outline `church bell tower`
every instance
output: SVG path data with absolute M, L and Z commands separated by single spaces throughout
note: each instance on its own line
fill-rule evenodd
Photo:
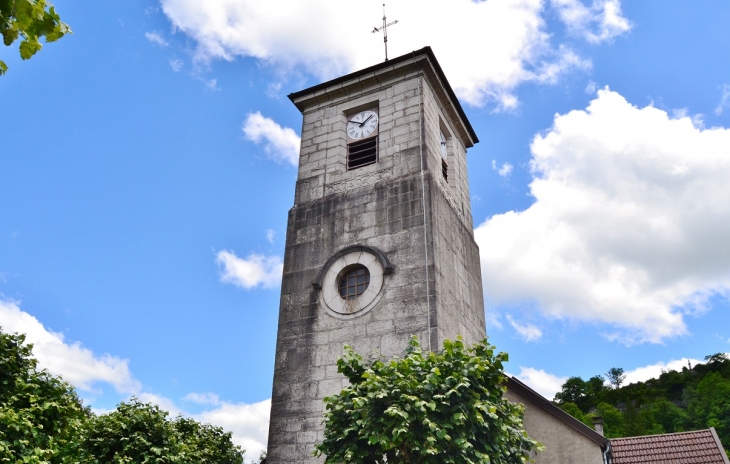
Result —
M 335 364 L 346 344 L 363 356 L 402 356 L 412 335 L 418 336 L 424 349 L 439 350 L 444 339 L 462 335 L 469 345 L 486 337 L 479 253 L 474 239 L 465 151 L 479 141 L 429 46 L 425 48 L 289 95 L 303 116 L 301 147 L 294 205 L 289 212 L 279 317 L 267 464 L 321 462 L 312 456 L 315 443 L 323 439 L 324 397 L 339 392 L 347 383 Z

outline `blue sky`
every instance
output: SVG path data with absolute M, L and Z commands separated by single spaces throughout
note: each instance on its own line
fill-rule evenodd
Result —
M 22 63 L 15 47 L 0 48 L 0 57 L 10 68 L 0 82 L 0 318 L 3 328 L 27 332 L 43 365 L 74 382 L 89 405 L 102 411 L 133 394 L 230 429 L 252 453 L 264 444 L 273 367 L 281 260 L 288 208 L 292 207 L 300 116 L 286 94 L 382 60 L 382 41 L 369 31 L 382 20 L 380 1 L 133 0 L 126 2 L 73 2 L 57 0 L 54 5 L 75 33 L 47 46 L 31 60 Z M 548 395 L 569 375 L 588 377 L 621 366 L 637 380 L 730 348 L 730 248 L 727 238 L 730 233 L 730 65 L 730 6 L 726 1 L 504 0 L 436 2 L 395 0 L 388 3 L 388 16 L 400 22 L 388 31 L 391 57 L 428 45 L 432 46 L 481 141 L 468 152 L 474 220 L 481 253 L 490 340 L 511 356 L 508 370 Z

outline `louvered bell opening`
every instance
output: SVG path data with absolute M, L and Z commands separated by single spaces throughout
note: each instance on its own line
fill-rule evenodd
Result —
M 448 165 L 446 161 L 442 157 L 442 173 L 445 180 L 448 181 Z
M 347 169 L 349 170 L 361 167 L 375 163 L 377 160 L 377 137 L 373 137 L 373 138 L 357 142 L 351 143 L 348 147 Z

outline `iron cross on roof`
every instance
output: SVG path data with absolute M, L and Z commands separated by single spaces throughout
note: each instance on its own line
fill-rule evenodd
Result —
M 383 23 L 382 27 L 378 28 L 379 27 L 374 27 L 373 31 L 370 32 L 374 33 L 383 31 L 384 40 L 385 52 L 385 61 L 388 61 L 387 46 L 387 27 L 398 23 L 398 19 L 389 23 L 388 24 L 386 20 L 385 9 L 385 4 L 383 4 Z

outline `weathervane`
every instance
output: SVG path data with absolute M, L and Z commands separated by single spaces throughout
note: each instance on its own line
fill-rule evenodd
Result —
M 376 27 L 370 32 L 374 33 L 383 31 L 385 51 L 385 61 L 388 61 L 387 46 L 387 27 L 398 23 L 397 20 L 390 22 L 392 23 L 387 23 L 386 19 L 385 10 L 385 4 L 383 4 L 383 24 L 381 28 Z

